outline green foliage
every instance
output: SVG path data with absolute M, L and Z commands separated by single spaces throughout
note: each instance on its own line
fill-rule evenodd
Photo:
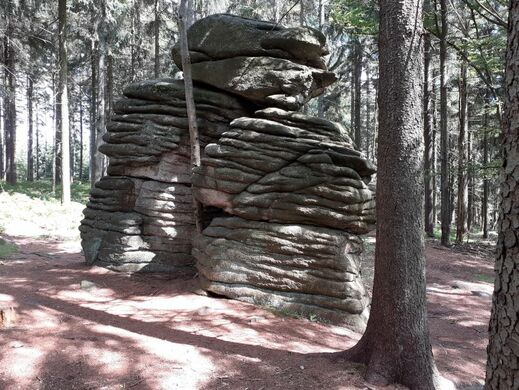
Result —
M 331 17 L 334 23 L 341 25 L 347 30 L 354 34 L 369 35 L 376 35 L 378 32 L 378 9 L 377 2 L 372 0 L 333 0 L 331 6 Z

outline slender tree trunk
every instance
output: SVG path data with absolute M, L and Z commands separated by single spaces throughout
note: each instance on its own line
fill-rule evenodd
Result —
M 83 181 L 84 158 L 83 157 L 84 144 L 83 121 L 83 90 L 80 86 L 79 95 L 79 113 L 80 117 L 79 122 L 79 135 L 80 139 L 79 144 L 79 182 Z
M 33 82 L 32 77 L 30 74 L 27 78 L 27 110 L 28 118 L 27 116 L 28 130 L 27 157 L 27 181 L 34 181 L 34 168 L 33 145 L 33 137 L 34 133 L 33 120 Z
M 519 1 L 512 0 L 510 4 L 508 31 L 508 46 L 506 59 L 505 86 L 505 111 L 503 116 L 504 132 L 502 147 L 503 164 L 501 171 L 501 184 L 500 217 L 498 225 L 499 231 L 495 269 L 496 277 L 491 316 L 489 328 L 490 338 L 487 350 L 488 354 L 486 384 L 485 389 L 492 390 L 513 389 L 517 388 L 519 381 L 519 371 L 516 366 L 519 359 L 519 330 L 518 322 L 519 292 L 518 286 L 519 276 L 519 174 L 519 110 L 519 48 Z
M 55 121 L 55 143 L 54 145 L 55 157 L 54 161 L 55 165 L 54 170 L 56 187 L 61 184 L 62 174 L 62 140 L 63 142 L 61 121 L 62 117 L 62 104 L 61 100 L 62 96 L 60 92 L 60 84 L 59 73 L 58 78 L 57 87 L 55 90 L 56 101 L 55 108 L 56 112 Z M 57 67 L 59 71 L 60 65 L 58 61 Z
M 108 28 L 106 18 L 106 5 L 104 1 L 99 1 L 97 26 L 96 31 L 98 45 L 96 71 L 96 97 L 95 120 L 95 145 L 94 150 L 93 181 L 92 185 L 99 181 L 104 174 L 105 166 L 105 158 L 103 154 L 98 151 L 103 142 L 102 137 L 106 130 L 106 81 L 107 77 L 106 62 L 108 32 Z
M 467 232 L 469 235 L 472 230 L 475 217 L 475 208 L 474 185 L 474 180 L 473 157 L 472 155 L 473 151 L 473 135 L 469 127 L 467 130 L 467 182 L 468 189 L 467 218 Z M 471 112 L 467 111 L 467 123 L 470 123 L 468 119 L 470 117 L 470 113 Z
M 58 120 L 57 99 L 56 95 L 55 78 L 53 74 L 52 76 L 52 115 L 54 130 L 54 134 L 52 152 L 52 173 L 51 171 L 52 177 L 52 193 L 55 194 L 56 188 L 57 182 L 56 184 L 56 179 L 57 175 L 56 170 L 57 165 L 56 162 L 57 153 L 56 148 L 56 134 L 58 130 L 57 127 Z
M 6 84 L 5 108 L 4 112 L 5 118 L 4 124 L 5 140 L 5 174 L 7 183 L 12 184 L 16 184 L 17 180 L 17 173 L 15 157 L 16 147 L 16 68 L 15 49 L 12 39 L 14 32 L 14 20 L 12 6 L 8 1 L 7 24 L 4 40 L 4 57 L 5 65 L 4 69 Z
M 61 138 L 61 170 L 62 180 L 61 203 L 66 206 L 70 204 L 71 193 L 70 192 L 71 181 L 70 168 L 70 137 L 69 114 L 68 89 L 67 84 L 68 71 L 67 54 L 67 39 L 66 35 L 67 17 L 67 5 L 66 0 L 58 0 L 58 7 L 59 53 L 59 78 L 58 93 L 60 105 L 60 119 L 59 123 Z
M 433 147 L 432 142 L 432 125 L 431 104 L 430 106 L 431 97 L 429 72 L 431 59 L 431 39 L 429 33 L 424 33 L 424 40 L 424 107 L 423 111 L 424 115 L 424 178 L 425 200 L 424 204 L 425 232 L 430 237 L 434 237 L 434 226 L 433 203 L 432 201 L 434 189 L 433 185 L 432 162 Z
M 489 237 L 488 214 L 489 183 L 486 172 L 486 169 L 488 165 L 488 116 L 487 107 L 485 107 L 484 120 L 483 145 L 483 165 L 485 170 L 485 174 L 483 182 L 483 187 L 482 210 L 482 219 L 483 238 L 486 239 Z
M 355 99 L 354 120 L 354 127 L 355 141 L 357 149 L 361 151 L 363 146 L 362 143 L 361 115 L 361 85 L 362 63 L 362 47 L 360 42 L 356 37 L 354 44 L 354 67 L 355 71 L 354 76 Z
M 40 180 L 41 176 L 40 175 L 40 150 L 39 129 L 39 114 L 38 105 L 36 105 L 35 110 L 35 139 L 36 143 L 35 148 L 36 156 L 35 154 L 36 170 L 35 169 L 36 176 L 36 180 Z
M 357 345 L 345 353 L 345 357 L 367 364 L 366 376 L 369 381 L 378 384 L 398 382 L 414 390 L 439 389 L 443 384 L 434 364 L 427 321 L 425 286 L 425 263 L 423 233 L 424 228 L 423 217 L 423 145 L 422 104 L 423 54 L 421 49 L 422 13 L 420 0 L 380 0 L 379 74 L 379 121 L 377 199 L 376 215 L 377 219 L 377 233 L 372 307 L 366 331 Z
M 449 158 L 448 151 L 449 149 L 447 93 L 446 71 L 447 53 L 447 36 L 448 32 L 447 13 L 447 0 L 441 0 L 441 23 L 440 46 L 440 116 L 441 150 L 440 152 L 441 158 L 441 243 L 445 246 L 449 245 L 450 227 L 450 220 L 451 222 L 450 209 L 449 174 Z
M 160 27 L 159 4 L 159 0 L 155 0 L 154 7 L 154 18 L 155 16 L 154 25 L 154 52 L 155 50 L 154 57 L 154 77 L 159 79 L 160 73 L 160 41 L 159 37 L 160 31 Z
M 94 40 L 92 40 L 91 53 L 91 88 L 90 111 L 90 140 L 89 144 L 90 164 L 89 166 L 90 180 L 91 187 L 93 187 L 99 176 L 96 172 L 96 155 L 98 154 L 96 148 L 96 124 L 97 90 L 97 45 Z
M 459 89 L 459 125 L 458 148 L 458 168 L 457 179 L 458 183 L 457 216 L 456 243 L 462 243 L 466 230 L 467 208 L 467 179 L 465 171 L 466 169 L 466 153 L 465 136 L 468 130 L 468 117 L 467 88 L 467 65 L 465 61 L 462 61 L 461 66 Z
M 5 125 L 4 105 L 5 101 L 1 96 L 0 98 L 0 180 L 4 180 L 5 178 L 4 161 L 4 134 L 5 130 L 4 123 Z
M 370 95 L 371 91 L 370 90 L 370 85 L 371 81 L 370 79 L 369 64 L 370 63 L 366 62 L 365 70 L 366 74 L 366 91 L 365 95 L 366 103 L 366 122 L 365 126 L 366 144 L 366 148 L 365 146 L 367 158 L 370 159 L 371 157 L 371 144 L 370 140 L 371 140 L 370 134 L 371 128 L 371 116 Z
M 184 75 L 184 80 L 186 103 L 186 107 L 188 119 L 190 137 L 191 155 L 191 164 L 193 169 L 201 165 L 201 158 L 199 136 L 196 115 L 196 109 L 193 94 L 193 88 L 191 72 L 191 67 L 185 19 L 187 12 L 187 7 L 186 0 L 181 0 L 179 8 L 179 20 L 178 24 L 179 28 L 181 54 L 182 60 L 182 68 Z M 202 232 L 202 205 L 193 196 L 195 224 L 198 232 Z

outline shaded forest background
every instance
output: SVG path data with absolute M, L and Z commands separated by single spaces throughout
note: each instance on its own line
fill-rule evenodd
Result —
M 178 2 L 166 0 L 67 0 L 64 16 L 58 9 L 58 3 L 38 0 L 10 0 L 0 3 L 0 45 L 0 177 L 2 186 L 8 189 L 35 181 L 52 195 L 63 192 L 63 151 L 70 144 L 68 170 L 72 179 L 73 195 L 98 180 L 107 168 L 105 158 L 96 151 L 102 140 L 113 103 L 126 84 L 137 80 L 166 77 L 181 78 L 181 73 L 170 58 L 170 50 L 178 39 Z M 506 47 L 506 0 L 425 0 L 424 68 L 425 207 L 426 231 L 430 236 L 439 235 L 445 245 L 454 240 L 460 242 L 472 237 L 488 238 L 497 221 L 497 169 L 501 164 L 499 153 L 504 80 L 503 73 L 504 54 Z M 191 0 L 188 25 L 210 14 L 226 12 L 242 16 L 278 22 L 287 26 L 307 25 L 319 30 L 326 36 L 329 48 L 328 67 L 337 74 L 338 80 L 326 93 L 304 107 L 306 113 L 339 122 L 348 128 L 359 149 L 376 162 L 378 77 L 378 5 L 374 0 Z M 69 136 L 63 136 L 63 109 L 68 109 Z M 65 68 L 66 83 L 59 82 Z

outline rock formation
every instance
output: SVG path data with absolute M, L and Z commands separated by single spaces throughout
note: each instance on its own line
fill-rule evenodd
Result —
M 214 15 L 196 22 L 187 32 L 192 61 L 196 105 L 203 152 L 201 166 L 190 173 L 188 134 L 182 81 L 154 80 L 133 84 L 125 89 L 123 99 L 118 102 L 100 150 L 109 157 L 108 175 L 93 187 L 81 229 L 86 261 L 123 270 L 179 272 L 188 270 L 196 263 L 202 287 L 210 292 L 254 303 L 320 317 L 361 329 L 367 318 L 369 300 L 362 284 L 358 264 L 363 244 L 358 235 L 368 232 L 374 224 L 374 196 L 368 185 L 375 168 L 355 148 L 345 129 L 336 123 L 295 112 L 311 98 L 320 94 L 336 77 L 326 69 L 323 57 L 327 52 L 323 34 L 310 28 L 285 28 L 276 24 L 224 15 Z M 194 231 L 192 211 L 192 193 L 204 206 L 205 229 L 198 235 Z M 178 48 L 173 48 L 173 58 L 179 66 Z

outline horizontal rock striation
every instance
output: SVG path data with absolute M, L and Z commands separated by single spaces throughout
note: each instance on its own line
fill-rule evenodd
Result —
M 359 275 L 358 258 L 362 250 L 362 241 L 356 236 L 339 231 L 320 227 L 291 224 L 280 224 L 246 220 L 238 217 L 215 218 L 208 227 L 194 241 L 194 252 L 203 288 L 214 293 L 269 307 L 273 307 L 302 315 L 316 315 L 326 320 L 344 323 L 358 330 L 363 328 L 367 319 L 368 298 Z
M 191 241 L 194 230 L 191 187 L 191 173 L 188 124 L 185 106 L 183 81 L 163 79 L 130 84 L 124 91 L 125 96 L 116 103 L 114 109 L 115 113 L 107 126 L 107 132 L 103 137 L 104 143 L 98 149 L 109 157 L 108 174 L 91 189 L 90 199 L 84 212 L 85 217 L 80 226 L 82 243 L 87 263 L 99 265 L 123 271 L 168 272 L 182 273 L 193 272 L 193 258 L 191 254 Z M 198 111 L 198 123 L 202 145 L 216 141 L 220 135 L 229 129 L 229 122 L 249 112 L 244 104 L 227 94 L 196 86 L 194 93 Z
M 374 197 L 366 183 L 375 171 L 373 166 L 352 148 L 349 138 L 340 127 L 332 123 L 277 109 L 269 109 L 256 112 L 256 118 L 238 118 L 231 123 L 231 130 L 223 134 L 216 144 L 209 144 L 206 148 L 201 167 L 195 169 L 193 179 L 195 197 L 202 203 L 224 209 L 227 213 L 249 219 L 286 223 L 297 223 L 341 229 L 356 234 L 361 234 L 369 231 L 374 222 Z
M 193 24 L 188 31 L 197 116 L 202 152 L 202 165 L 192 171 L 183 82 L 169 79 L 153 80 L 131 84 L 124 91 L 124 97 L 118 101 L 99 150 L 109 157 L 108 175 L 94 185 L 80 229 L 86 262 L 127 271 L 192 272 L 195 257 L 201 286 L 208 291 L 236 299 L 344 324 L 359 331 L 365 326 L 369 309 L 369 300 L 361 280 L 358 263 L 363 241 L 357 236 L 371 230 L 374 223 L 374 195 L 368 184 L 376 168 L 355 148 L 345 129 L 336 123 L 295 112 L 335 81 L 335 75 L 327 70 L 323 57 L 327 54 L 324 36 L 319 31 L 309 28 L 286 28 L 277 24 L 225 15 L 212 15 Z M 203 205 L 203 232 L 195 233 L 192 204 L 193 194 Z M 180 68 L 180 56 L 176 45 L 172 56 Z

